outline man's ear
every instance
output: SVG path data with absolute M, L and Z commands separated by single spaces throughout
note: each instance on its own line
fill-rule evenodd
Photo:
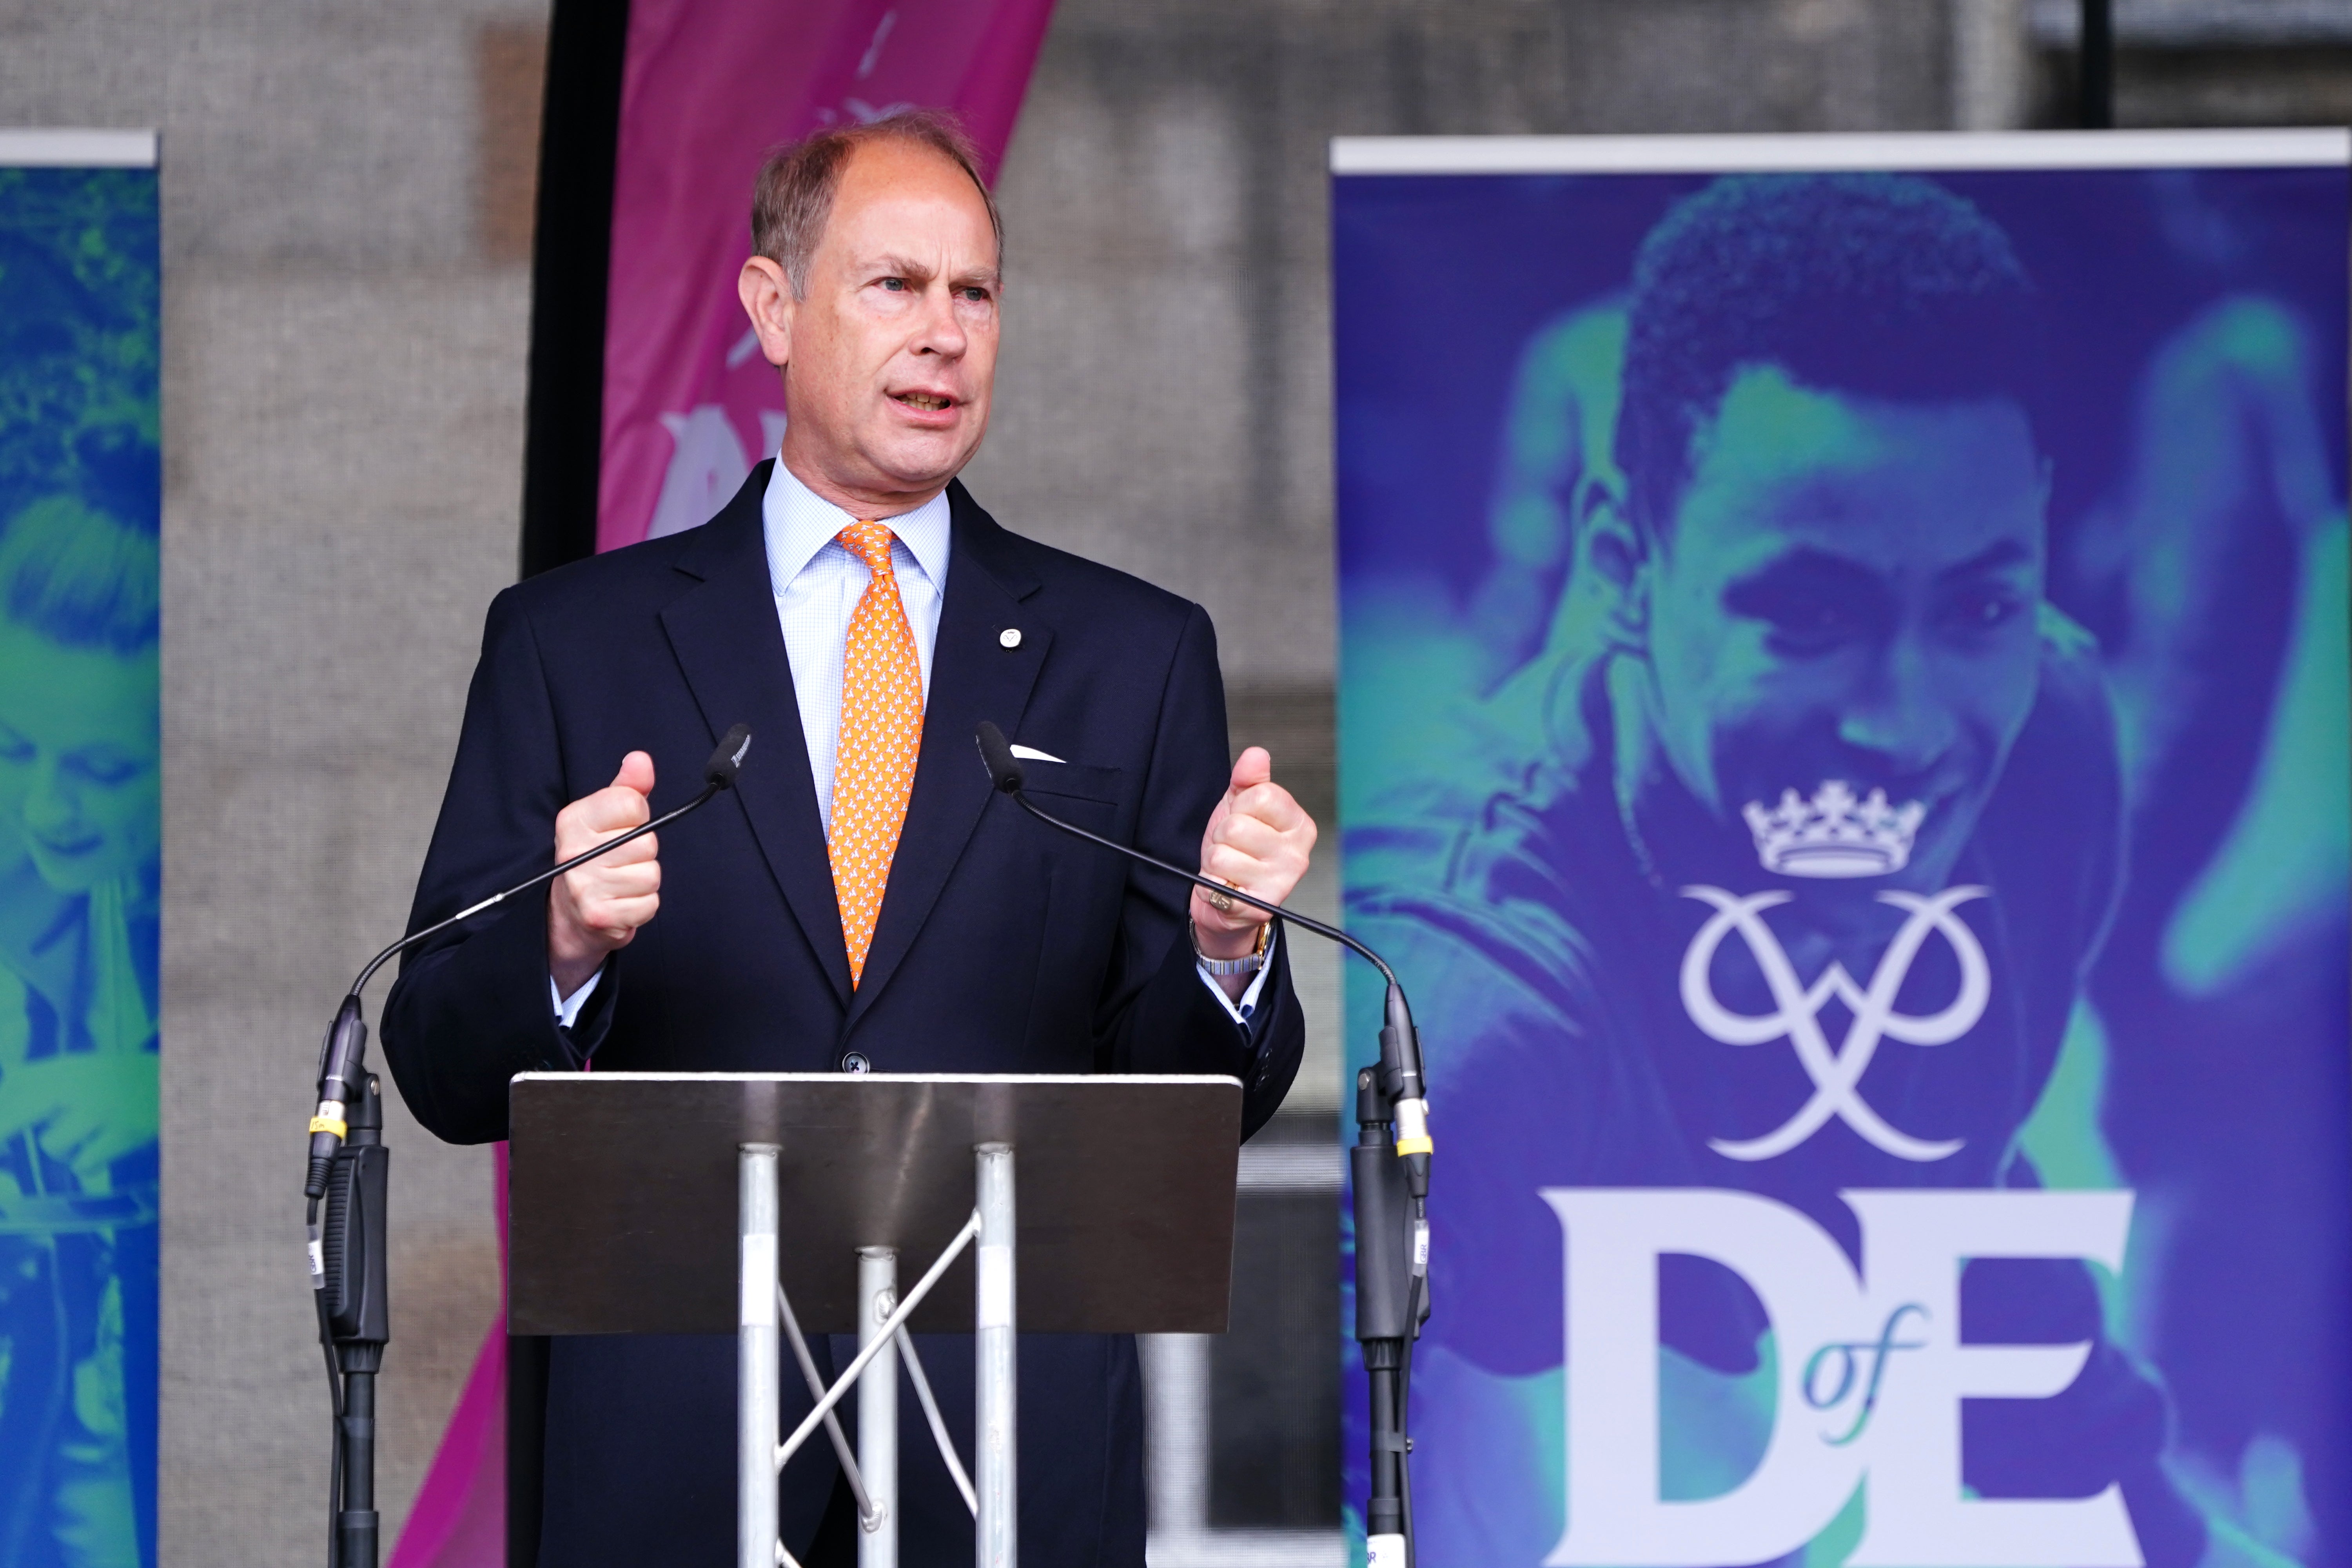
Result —
M 1612 474 L 1595 477 L 1580 496 L 1576 576 L 1593 584 L 1603 606 L 1602 633 L 1612 647 L 1636 653 L 1645 650 L 1650 595 L 1655 552 L 1644 531 L 1632 519 L 1622 479 Z
M 739 296 L 759 340 L 764 359 L 780 369 L 789 363 L 792 330 L 797 300 L 782 266 L 768 257 L 755 255 L 746 260 L 739 277 Z

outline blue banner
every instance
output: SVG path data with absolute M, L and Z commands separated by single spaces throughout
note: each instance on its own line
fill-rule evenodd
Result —
M 2347 529 L 2347 140 L 2321 132 L 2255 157 L 2183 135 L 2133 159 L 2086 138 L 2011 168 L 1958 141 L 1765 142 L 1696 158 L 1635 142 L 1621 174 L 1560 142 L 1498 143 L 1495 162 L 1360 155 L 1333 183 L 1342 656 L 1340 760 L 1348 917 L 1412 988 L 1431 1079 L 1433 1317 L 1412 1364 L 1412 1505 L 1425 1568 L 1717 1568 L 1763 1563 L 1973 1568 L 2352 1563 L 2352 938 Z M 1361 1371 L 1350 1353 L 1349 1500 L 1364 1497 Z M 1354 975 L 1347 1033 L 1368 1060 L 1381 997 Z
M 0 1563 L 14 1568 L 121 1568 L 154 1563 L 158 1290 L 157 991 L 160 888 L 158 217 L 153 168 L 79 166 L 83 141 L 105 162 L 121 162 L 121 137 L 0 133 Z

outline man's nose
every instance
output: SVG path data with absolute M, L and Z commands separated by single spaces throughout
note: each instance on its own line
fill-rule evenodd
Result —
M 956 312 L 954 295 L 951 289 L 940 289 L 926 296 L 921 329 L 913 346 L 917 353 L 929 353 L 950 358 L 959 358 L 965 351 L 967 339 L 965 330 Z
M 1948 751 L 1958 733 L 1958 721 L 1936 688 L 1932 658 L 1915 638 L 1898 637 L 1889 643 L 1874 662 L 1867 680 L 1840 719 L 1839 738 L 1845 745 L 1864 753 L 1880 767 L 1897 776 L 1930 768 Z

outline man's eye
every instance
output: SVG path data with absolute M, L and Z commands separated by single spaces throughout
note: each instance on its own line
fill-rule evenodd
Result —
M 882 279 L 878 282 L 878 286 L 889 291 L 903 292 L 908 287 L 905 279 L 894 277 Z
M 2021 595 L 2005 589 L 1970 590 L 1957 595 L 1948 607 L 1948 621 L 1963 631 L 1984 631 L 1994 629 L 2011 622 L 2023 612 L 2026 604 Z
M 1854 641 L 1884 635 L 1892 620 L 1892 607 L 1874 584 L 1843 580 L 1853 574 L 1804 571 L 1776 571 L 1729 585 L 1722 604 L 1731 615 L 1763 624 L 1773 651 L 1801 656 L 1830 653 Z

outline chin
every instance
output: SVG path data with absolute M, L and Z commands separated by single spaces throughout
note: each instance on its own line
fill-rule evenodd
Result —
M 45 884 L 54 892 L 72 896 L 81 895 L 128 872 L 115 865 L 110 858 L 98 851 L 79 855 L 60 855 L 36 846 L 31 851 L 32 863 Z
M 970 456 L 970 449 L 960 445 L 951 449 L 929 448 L 911 451 L 902 449 L 889 454 L 876 465 L 893 483 L 912 489 L 943 486 L 960 471 Z
M 1959 861 L 1976 829 L 1976 811 L 1972 808 L 1963 814 L 1956 813 L 1934 834 L 1922 834 L 1904 874 L 1895 880 L 1922 892 L 1939 892 L 1951 882 Z

